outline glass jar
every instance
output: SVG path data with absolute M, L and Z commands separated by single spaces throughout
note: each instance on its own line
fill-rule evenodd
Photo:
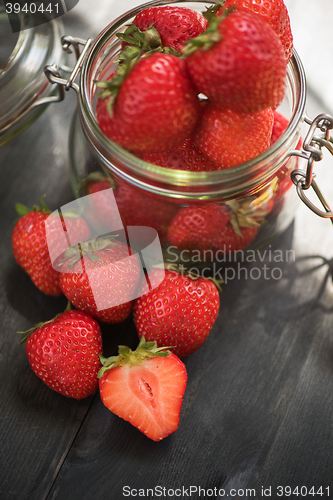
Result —
M 61 37 L 63 33 L 62 23 L 58 20 L 47 21 L 35 27 L 31 14 L 22 11 L 18 14 L 10 14 L 13 25 L 17 25 L 18 33 L 12 33 L 4 4 L 0 6 L 0 146 L 13 138 L 33 123 L 46 108 L 48 103 L 60 100 L 59 89 L 46 78 L 43 70 L 46 64 L 53 63 L 60 65 L 65 61 L 65 54 L 61 46 Z
M 94 41 L 88 41 L 69 80 L 58 81 L 59 85 L 72 86 L 78 93 L 78 109 L 71 126 L 69 143 L 71 180 L 75 197 L 81 197 L 93 192 L 92 186 L 103 180 L 104 186 L 112 188 L 124 226 L 151 226 L 158 232 L 166 261 L 188 264 L 195 262 L 197 267 L 221 259 L 222 255 L 229 257 L 239 250 L 257 249 L 267 244 L 283 232 L 292 222 L 298 202 L 295 188 L 290 178 L 290 173 L 298 169 L 299 156 L 307 157 L 304 152 L 296 152 L 301 135 L 302 125 L 305 119 L 306 81 L 302 64 L 296 52 L 288 64 L 286 92 L 284 100 L 278 111 L 290 121 L 287 128 L 275 143 L 259 156 L 243 164 L 223 170 L 199 172 L 175 170 L 146 163 L 110 140 L 101 132 L 95 117 L 97 88 L 95 82 L 106 79 L 114 70 L 112 62 L 120 50 L 121 43 L 115 33 L 124 30 L 138 12 L 149 6 L 166 5 L 164 1 L 154 1 L 129 11 L 106 27 Z M 170 1 L 169 4 L 175 4 L 203 12 L 210 2 L 188 2 Z M 72 82 L 80 70 L 79 86 Z M 230 237 L 232 231 L 237 234 Z

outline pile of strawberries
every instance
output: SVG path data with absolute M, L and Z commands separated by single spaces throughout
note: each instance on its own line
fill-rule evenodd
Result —
M 282 0 L 262 1 L 227 0 L 210 8 L 203 14 L 184 7 L 166 6 L 148 8 L 139 13 L 124 33 L 117 34 L 122 41 L 122 50 L 117 59 L 117 69 L 107 81 L 96 83 L 100 88 L 96 110 L 97 121 L 104 134 L 134 154 L 149 162 L 168 167 L 168 158 L 183 156 L 180 149 L 185 142 L 195 155 L 206 159 L 202 165 L 195 165 L 196 170 L 214 170 L 230 168 L 253 158 L 270 147 L 274 120 L 274 112 L 281 103 L 285 93 L 287 64 L 292 54 L 292 37 L 288 13 Z M 182 167 L 192 170 L 189 163 Z
M 177 429 L 187 380 L 186 368 L 181 359 L 194 353 L 204 342 L 217 319 L 220 303 L 218 289 L 212 281 L 198 276 L 190 276 L 177 270 L 156 268 L 149 273 L 149 289 L 141 267 L 139 257 L 131 247 L 109 234 L 90 239 L 90 227 L 80 214 L 62 212 L 61 219 L 49 211 L 42 198 L 41 207 L 36 206 L 31 210 L 19 204 L 16 208 L 21 217 L 15 225 L 12 236 L 13 254 L 18 264 L 30 277 L 34 285 L 43 293 L 50 296 L 65 295 L 69 302 L 66 310 L 45 323 L 39 323 L 24 334 L 22 342 L 26 342 L 26 352 L 31 368 L 47 386 L 65 396 L 80 399 L 90 396 L 99 385 L 101 399 L 109 409 L 138 428 L 150 438 L 159 441 Z M 104 359 L 100 323 L 119 324 L 132 314 L 140 342 L 135 352 L 124 346 L 119 346 L 119 355 Z M 80 243 L 66 248 L 64 235 Z
M 258 231 L 258 220 L 272 210 L 272 197 L 263 193 L 260 211 L 255 199 L 249 197 L 244 201 L 168 210 L 153 201 L 149 202 L 149 211 L 143 212 L 140 196 L 121 186 L 112 186 L 109 180 L 97 178 L 87 186 L 92 199 L 87 223 L 78 213 L 62 213 L 60 221 L 46 208 L 44 201 L 30 211 L 21 205 L 17 206 L 20 217 L 13 230 L 12 241 L 14 258 L 41 292 L 49 296 L 66 295 L 68 307 L 56 317 L 25 332 L 26 352 L 31 367 L 38 377 L 52 389 L 66 396 L 81 399 L 90 395 L 99 387 L 102 402 L 114 413 L 128 421 L 151 439 L 158 441 L 172 433 L 178 428 L 187 375 L 182 359 L 198 350 L 209 334 L 218 316 L 220 304 L 218 288 L 212 281 L 199 276 L 191 276 L 177 269 L 156 269 L 149 274 L 149 290 L 137 254 L 129 245 L 109 234 L 92 239 L 91 230 L 111 209 L 106 190 L 112 188 L 125 225 L 131 225 L 133 213 L 138 225 L 154 227 L 164 221 L 162 237 L 179 248 L 220 249 L 226 241 L 233 248 L 247 247 Z M 153 7 L 142 11 L 124 33 L 119 34 L 123 47 L 117 59 L 117 69 L 106 82 L 99 82 L 96 116 L 101 129 L 108 137 L 144 160 L 169 168 L 203 171 L 231 168 L 260 154 L 280 136 L 289 122 L 276 111 L 284 96 L 287 64 L 292 54 L 292 38 L 287 10 L 282 0 L 226 0 L 201 14 L 178 6 Z M 120 345 L 118 355 L 104 358 L 100 323 L 118 324 L 132 315 L 138 334 L 138 346 L 135 351 Z M 66 232 L 79 243 L 68 248 L 63 236 Z M 282 170 L 278 182 L 280 191 L 289 187 Z M 102 191 L 106 194 L 96 198 L 92 194 Z
M 117 33 L 122 42 L 120 55 L 109 63 L 117 68 L 106 81 L 97 82 L 96 118 L 103 133 L 109 138 L 145 161 L 165 168 L 201 172 L 232 168 L 261 154 L 276 141 L 287 127 L 289 121 L 276 110 L 285 96 L 287 65 L 292 55 L 293 41 L 288 12 L 283 0 L 225 0 L 215 4 L 202 14 L 184 7 L 172 6 L 151 7 L 141 11 L 123 33 Z M 148 225 L 155 228 L 163 242 L 176 247 L 178 251 L 189 250 L 217 252 L 226 249 L 230 252 L 247 248 L 257 236 L 259 228 L 270 214 L 277 214 L 281 208 L 285 192 L 292 186 L 289 164 L 282 167 L 256 196 L 237 204 L 232 203 L 199 205 L 177 209 L 141 195 L 130 188 L 116 187 L 115 193 L 122 218 L 129 224 Z M 105 189 L 105 185 L 94 183 L 94 191 Z M 125 199 L 130 200 L 133 209 L 130 215 Z

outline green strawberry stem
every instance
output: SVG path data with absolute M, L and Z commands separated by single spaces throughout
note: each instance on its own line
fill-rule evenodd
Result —
M 158 52 L 179 56 L 181 54 L 174 49 L 169 47 L 163 47 L 159 33 L 152 25 L 146 31 L 142 31 L 133 24 L 130 24 L 124 33 L 117 33 L 116 36 L 121 40 L 130 44 L 125 46 L 114 62 L 119 63 L 114 76 L 110 79 L 106 81 L 95 81 L 96 86 L 101 89 L 98 94 L 98 98 L 103 99 L 109 98 L 107 105 L 107 110 L 111 116 L 114 103 L 121 86 L 141 57 L 146 53 L 150 54 Z
M 44 200 L 45 195 L 41 196 L 40 206 L 36 205 L 34 205 L 31 209 L 24 205 L 20 203 L 16 203 L 15 205 L 15 209 L 17 213 L 20 217 L 22 217 L 27 214 L 33 212 L 42 212 L 48 214 L 52 213 L 48 210 Z
M 60 315 L 71 310 L 71 304 L 68 300 L 67 306 L 63 312 L 59 313 L 54 317 L 52 319 L 45 322 L 40 322 L 35 325 L 31 328 L 26 331 L 22 331 L 16 332 L 25 336 L 20 340 L 19 344 L 22 344 L 26 342 L 30 335 L 38 329 L 43 326 L 51 323 L 57 319 Z
M 68 267 L 71 268 L 80 260 L 82 256 L 86 255 L 93 262 L 99 261 L 99 257 L 96 254 L 98 251 L 103 250 L 111 246 L 119 246 L 119 244 L 112 240 L 119 235 L 103 235 L 73 246 L 66 249 L 63 259 L 59 260 L 59 264 L 68 261 Z
M 136 25 L 132 23 L 128 27 L 124 33 L 117 33 L 116 36 L 121 40 L 131 45 L 144 50 L 145 52 L 159 48 L 162 48 L 162 42 L 159 34 L 157 30 L 152 25 L 145 31 L 141 31 Z
M 23 204 L 19 203 L 15 203 L 15 209 L 20 218 L 29 213 L 34 212 L 40 212 L 49 215 L 52 213 L 47 207 L 44 200 L 45 195 L 41 196 L 40 206 L 38 205 L 34 205 L 31 209 Z M 74 209 L 70 210 L 65 210 L 61 212 L 61 217 L 74 218 L 79 218 L 81 215 L 78 210 L 72 210 Z M 15 223 L 17 222 L 16 220 Z
M 223 8 L 224 1 L 218 2 L 214 5 L 208 8 L 207 11 L 202 14 L 208 22 L 208 26 L 205 31 L 196 37 L 191 39 L 184 44 L 184 51 L 183 53 L 185 57 L 190 55 L 200 48 L 200 49 L 205 51 L 210 49 L 213 45 L 221 40 L 221 36 L 218 30 L 220 24 L 236 7 L 232 7 L 228 9 L 224 9 L 222 16 L 217 16 L 216 13 L 221 7 Z
M 251 227 L 263 225 L 264 218 L 267 214 L 267 208 L 264 207 L 272 198 L 276 183 L 275 182 L 259 196 L 249 198 L 243 201 L 233 200 L 226 202 L 226 204 L 231 211 L 230 220 L 234 231 L 238 236 L 242 237 L 241 227 Z
M 120 62 L 124 60 L 124 54 L 134 57 L 140 52 L 140 58 L 143 53 L 152 53 L 157 52 L 169 54 L 177 56 L 181 55 L 178 51 L 173 48 L 163 46 L 160 36 L 153 24 L 143 32 L 134 24 L 130 24 L 124 33 L 117 33 L 116 36 L 123 41 L 130 44 L 126 46 L 115 61 L 116 62 Z
M 118 356 L 112 356 L 106 359 L 103 355 L 99 355 L 102 367 L 98 373 L 98 378 L 101 378 L 106 372 L 115 367 L 127 365 L 136 365 L 142 363 L 144 360 L 155 357 L 167 357 L 172 353 L 168 350 L 172 347 L 157 347 L 157 341 L 150 342 L 146 342 L 145 338 L 143 335 L 135 351 L 133 351 L 128 347 L 122 345 L 118 346 Z

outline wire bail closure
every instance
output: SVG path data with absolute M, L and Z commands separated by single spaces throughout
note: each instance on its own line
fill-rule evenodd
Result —
M 331 218 L 333 225 L 333 212 L 326 200 L 314 178 L 313 168 L 315 163 L 322 160 L 324 146 L 333 156 L 333 142 L 329 132 L 333 127 L 333 117 L 327 114 L 320 114 L 313 121 L 305 116 L 305 121 L 310 127 L 303 143 L 303 151 L 291 151 L 288 156 L 297 156 L 307 160 L 307 166 L 306 171 L 296 169 L 291 174 L 291 178 L 296 188 L 297 193 L 299 197 L 308 208 L 317 215 L 323 218 Z M 314 191 L 325 211 L 321 210 L 309 200 L 305 193 L 311 186 Z
M 44 72 L 49 81 L 53 84 L 57 84 L 59 89 L 59 96 L 58 101 L 64 100 L 65 95 L 64 90 L 67 91 L 71 88 L 75 90 L 77 94 L 79 91 L 79 87 L 74 81 L 81 70 L 90 47 L 92 43 L 92 38 L 85 40 L 80 38 L 69 36 L 63 36 L 61 40 L 63 50 L 70 54 L 74 50 L 76 57 L 76 63 L 73 69 L 65 67 L 61 68 L 70 73 L 68 80 L 62 78 L 60 71 L 56 65 L 48 65 L 44 67 Z M 84 46 L 81 53 L 80 46 Z

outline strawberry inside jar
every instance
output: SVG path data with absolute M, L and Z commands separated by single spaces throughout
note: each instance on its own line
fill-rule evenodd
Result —
M 223 6 L 204 2 L 174 2 L 171 6 L 157 1 L 150 7 L 137 7 L 106 27 L 94 41 L 83 63 L 79 89 L 79 111 L 74 118 L 71 131 L 70 155 L 74 193 L 79 196 L 99 193 L 102 201 L 106 188 L 113 192 L 123 226 L 152 227 L 158 235 L 166 261 L 185 263 L 192 259 L 203 262 L 208 254 L 212 261 L 218 255 L 261 247 L 283 232 L 292 222 L 298 204 L 289 173 L 297 167 L 298 160 L 291 152 L 300 147 L 301 128 L 304 117 L 306 86 L 302 64 L 293 46 L 288 12 L 282 1 L 275 12 L 273 22 L 256 13 L 252 2 L 229 0 Z M 101 201 L 100 212 L 94 208 L 94 220 L 107 217 L 107 205 Z

